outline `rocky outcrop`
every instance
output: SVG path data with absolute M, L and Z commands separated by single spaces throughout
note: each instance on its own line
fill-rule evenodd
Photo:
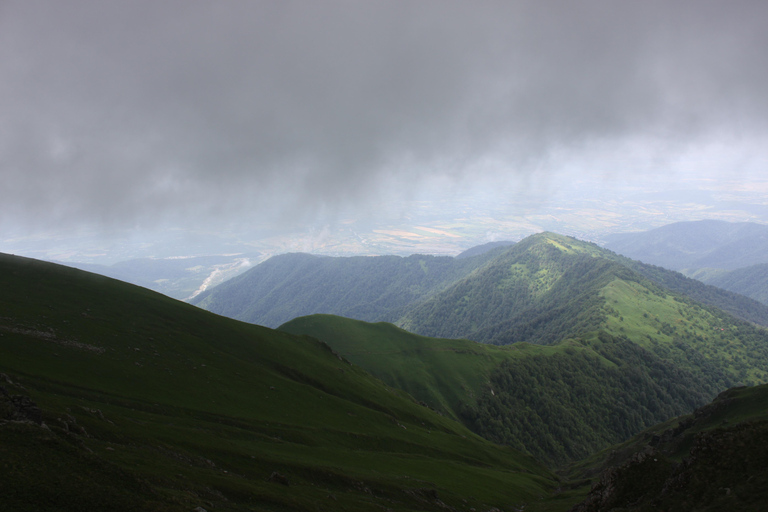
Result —
M 43 421 L 42 410 L 27 396 L 13 393 L 23 389 L 24 388 L 13 382 L 8 375 L 0 373 L 0 381 L 5 383 L 0 386 L 0 420 L 13 421 L 32 422 L 42 426 Z

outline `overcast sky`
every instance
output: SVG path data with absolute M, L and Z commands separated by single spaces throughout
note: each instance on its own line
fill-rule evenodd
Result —
M 367 206 L 383 199 L 404 200 L 439 180 L 461 192 L 474 181 L 497 187 L 525 187 L 532 177 L 596 174 L 609 180 L 647 178 L 696 171 L 748 178 L 768 170 L 768 5 L 767 1 L 607 1 L 363 1 L 1 0 L 0 11 L 0 228 L 68 230 L 78 226 L 145 227 L 250 218 L 299 219 Z

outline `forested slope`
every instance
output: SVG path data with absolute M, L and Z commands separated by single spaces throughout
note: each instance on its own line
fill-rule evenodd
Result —
M 646 296 L 666 301 L 673 297 L 682 302 L 701 305 L 695 314 L 706 311 L 708 315 L 721 315 L 721 309 L 739 318 L 764 325 L 768 322 L 768 307 L 753 300 L 688 278 L 679 273 L 627 259 L 590 243 L 550 233 L 544 233 L 528 237 L 494 259 L 477 271 L 418 305 L 396 323 L 415 333 L 439 337 L 463 337 L 488 343 L 502 344 L 524 341 L 539 343 L 552 343 L 569 336 L 594 330 L 616 315 L 606 304 L 602 291 L 614 280 L 637 284 Z M 633 302 L 631 317 L 644 313 L 644 308 L 655 308 L 651 299 Z M 647 323 L 654 320 L 646 316 L 638 322 Z M 676 310 L 675 304 L 669 303 L 666 307 Z
M 460 258 L 414 255 L 409 257 L 389 256 L 336 258 L 299 254 L 289 254 L 273 257 L 247 272 L 201 294 L 190 302 L 210 311 L 237 319 L 270 327 L 275 327 L 295 317 L 317 313 L 335 314 L 367 321 L 395 321 L 413 305 L 461 279 L 483 265 L 505 248 L 501 247 L 472 257 Z
M 673 292 L 684 295 L 701 303 L 718 308 L 738 318 L 764 326 L 768 326 L 768 306 L 751 297 L 734 290 L 729 290 L 711 283 L 702 282 L 697 279 L 690 278 L 678 272 L 668 270 L 664 268 L 617 256 L 616 260 L 625 266 L 639 273 L 656 284 Z M 760 276 L 760 280 L 764 280 L 764 276 Z
M 429 338 L 408 333 L 386 323 L 373 324 L 327 315 L 315 315 L 296 319 L 279 328 L 288 332 L 310 335 L 327 343 L 342 355 L 391 385 L 407 391 L 425 404 L 461 421 L 472 430 L 493 441 L 515 447 L 553 465 L 561 465 L 581 458 L 664 420 L 688 412 L 705 403 L 719 391 L 717 385 L 703 375 L 678 367 L 624 338 L 612 336 L 604 332 L 587 335 L 550 346 L 522 343 L 500 347 L 463 340 Z
M 367 321 L 388 321 L 425 335 L 441 337 L 467 337 L 487 342 L 502 343 L 539 337 L 539 342 L 553 342 L 566 331 L 575 332 L 592 329 L 600 320 L 601 314 L 596 311 L 595 280 L 607 280 L 609 275 L 628 275 L 622 266 L 637 273 L 632 279 L 643 277 L 660 287 L 726 311 L 741 319 L 768 326 L 768 306 L 746 297 L 686 277 L 682 274 L 629 259 L 587 242 L 549 233 L 542 233 L 527 238 L 511 247 L 479 248 L 474 256 L 457 258 L 416 255 L 405 258 L 394 256 L 336 258 L 297 254 L 276 256 L 245 273 L 199 295 L 192 303 L 216 313 L 257 324 L 275 327 L 293 318 L 316 313 L 334 314 Z

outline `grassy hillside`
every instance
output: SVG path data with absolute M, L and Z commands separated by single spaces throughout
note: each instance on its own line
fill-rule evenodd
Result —
M 191 303 L 213 312 L 241 320 L 271 327 L 276 327 L 296 317 L 319 313 L 335 314 L 367 321 L 394 321 L 412 306 L 466 276 L 502 251 L 501 247 L 475 256 L 460 259 L 425 255 L 361 257 L 325 257 L 306 254 L 289 254 L 273 257 L 245 273 L 199 295 Z
M 2 506 L 10 510 L 148 510 L 187 511 L 200 507 L 210 510 L 437 510 L 446 505 L 458 510 L 520 507 L 533 510 L 555 485 L 549 472 L 531 458 L 483 440 L 460 425 L 417 404 L 410 396 L 386 386 L 317 341 L 226 319 L 137 287 L 60 266 L 4 255 L 0 257 L 0 459 Z
M 703 304 L 720 309 L 738 318 L 763 326 L 768 327 L 768 306 L 752 298 L 687 277 L 681 273 L 650 265 L 616 255 L 611 255 L 615 260 L 646 278 L 655 284 L 677 294 L 686 296 Z
M 666 293 L 662 290 L 647 287 L 641 282 L 614 280 L 601 290 L 601 295 L 605 300 L 605 329 L 613 334 L 625 336 L 659 356 L 693 372 L 699 373 L 722 389 L 739 384 L 759 384 L 768 381 L 768 333 L 766 329 L 735 318 L 715 308 L 708 307 L 682 296 Z
M 449 416 L 459 419 L 476 432 L 494 441 L 513 446 L 553 465 L 559 465 L 582 458 L 601 448 L 620 441 L 643 429 L 701 405 L 717 392 L 717 388 L 702 377 L 668 363 L 624 338 L 613 337 L 605 333 L 568 340 L 553 346 L 542 346 L 523 343 L 500 347 L 463 340 L 429 338 L 412 334 L 385 323 L 372 324 L 328 315 L 315 315 L 296 319 L 280 327 L 287 332 L 311 335 L 327 343 L 346 358 L 360 365 L 388 384 L 406 390 L 419 400 Z
M 306 334 L 323 341 L 348 360 L 362 367 L 391 386 L 404 390 L 430 407 L 454 419 L 460 419 L 460 410 L 467 404 L 475 404 L 478 397 L 487 386 L 493 371 L 505 360 L 518 352 L 518 348 L 489 346 L 461 339 L 436 339 L 412 334 L 388 323 L 371 323 L 330 315 L 312 315 L 295 319 L 279 327 L 279 330 L 295 334 Z

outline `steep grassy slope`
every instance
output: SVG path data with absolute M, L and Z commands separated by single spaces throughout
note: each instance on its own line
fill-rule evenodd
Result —
M 499 248 L 474 256 L 460 259 L 420 255 L 407 257 L 391 256 L 335 258 L 298 254 L 289 254 L 273 257 L 247 272 L 200 295 L 191 302 L 207 310 L 233 318 L 274 328 L 295 317 L 318 313 L 334 314 L 369 321 L 393 321 L 402 316 L 409 307 L 471 273 L 504 248 Z
M 605 246 L 611 250 L 633 259 L 675 270 L 703 268 L 711 268 L 734 269 L 768 262 L 768 226 L 754 223 L 734 223 L 712 220 L 680 222 L 643 232 L 615 234 L 606 238 Z
M 493 371 L 504 361 L 520 350 L 516 348 L 488 346 L 461 339 L 439 339 L 415 335 L 388 323 L 371 323 L 330 315 L 312 315 L 295 319 L 280 326 L 279 330 L 295 334 L 305 334 L 323 341 L 348 360 L 362 367 L 391 386 L 404 390 L 430 407 L 455 419 L 459 419 L 461 410 L 469 404 L 475 404 L 478 397 L 487 386 Z
M 615 259 L 620 263 L 638 273 L 655 284 L 677 294 L 686 296 L 696 301 L 722 310 L 737 318 L 763 326 L 768 328 L 768 306 L 754 299 L 687 277 L 683 274 L 614 255 Z
M 146 510 L 188 511 L 197 507 L 216 510 L 436 510 L 445 505 L 461 510 L 525 506 L 530 511 L 553 485 L 550 474 L 533 459 L 486 442 L 457 423 L 436 414 L 337 356 L 320 342 L 226 319 L 137 287 L 60 266 L 2 255 L 0 259 L 0 420 L 0 494 L 3 507 L 10 510 Z
M 614 280 L 601 290 L 601 295 L 605 300 L 605 329 L 613 334 L 625 336 L 661 357 L 693 372 L 698 372 L 719 387 L 724 388 L 740 384 L 758 384 L 768 381 L 768 331 L 764 328 L 736 319 L 720 310 L 702 305 L 683 296 L 668 294 L 662 290 L 646 287 L 642 282 Z
M 574 508 L 574 512 L 599 512 L 613 510 L 639 511 L 652 510 L 697 511 L 763 511 L 768 501 L 768 468 L 765 463 L 768 458 L 768 385 L 751 388 L 734 388 L 722 393 L 714 401 L 691 414 L 654 427 L 621 445 L 614 447 L 575 467 L 573 476 L 590 478 L 600 469 L 603 473 L 585 501 Z
M 586 456 L 596 450 L 625 439 L 636 432 L 701 405 L 717 392 L 717 388 L 703 378 L 666 362 L 625 339 L 613 337 L 605 333 L 568 340 L 553 346 L 542 346 L 523 343 L 500 347 L 456 339 L 437 339 L 414 335 L 385 323 L 372 324 L 328 315 L 314 315 L 295 319 L 279 328 L 288 332 L 311 335 L 327 343 L 345 357 L 365 368 L 388 384 L 405 390 L 431 407 L 462 421 L 473 430 L 494 441 L 516 447 L 554 465 L 560 465 Z

